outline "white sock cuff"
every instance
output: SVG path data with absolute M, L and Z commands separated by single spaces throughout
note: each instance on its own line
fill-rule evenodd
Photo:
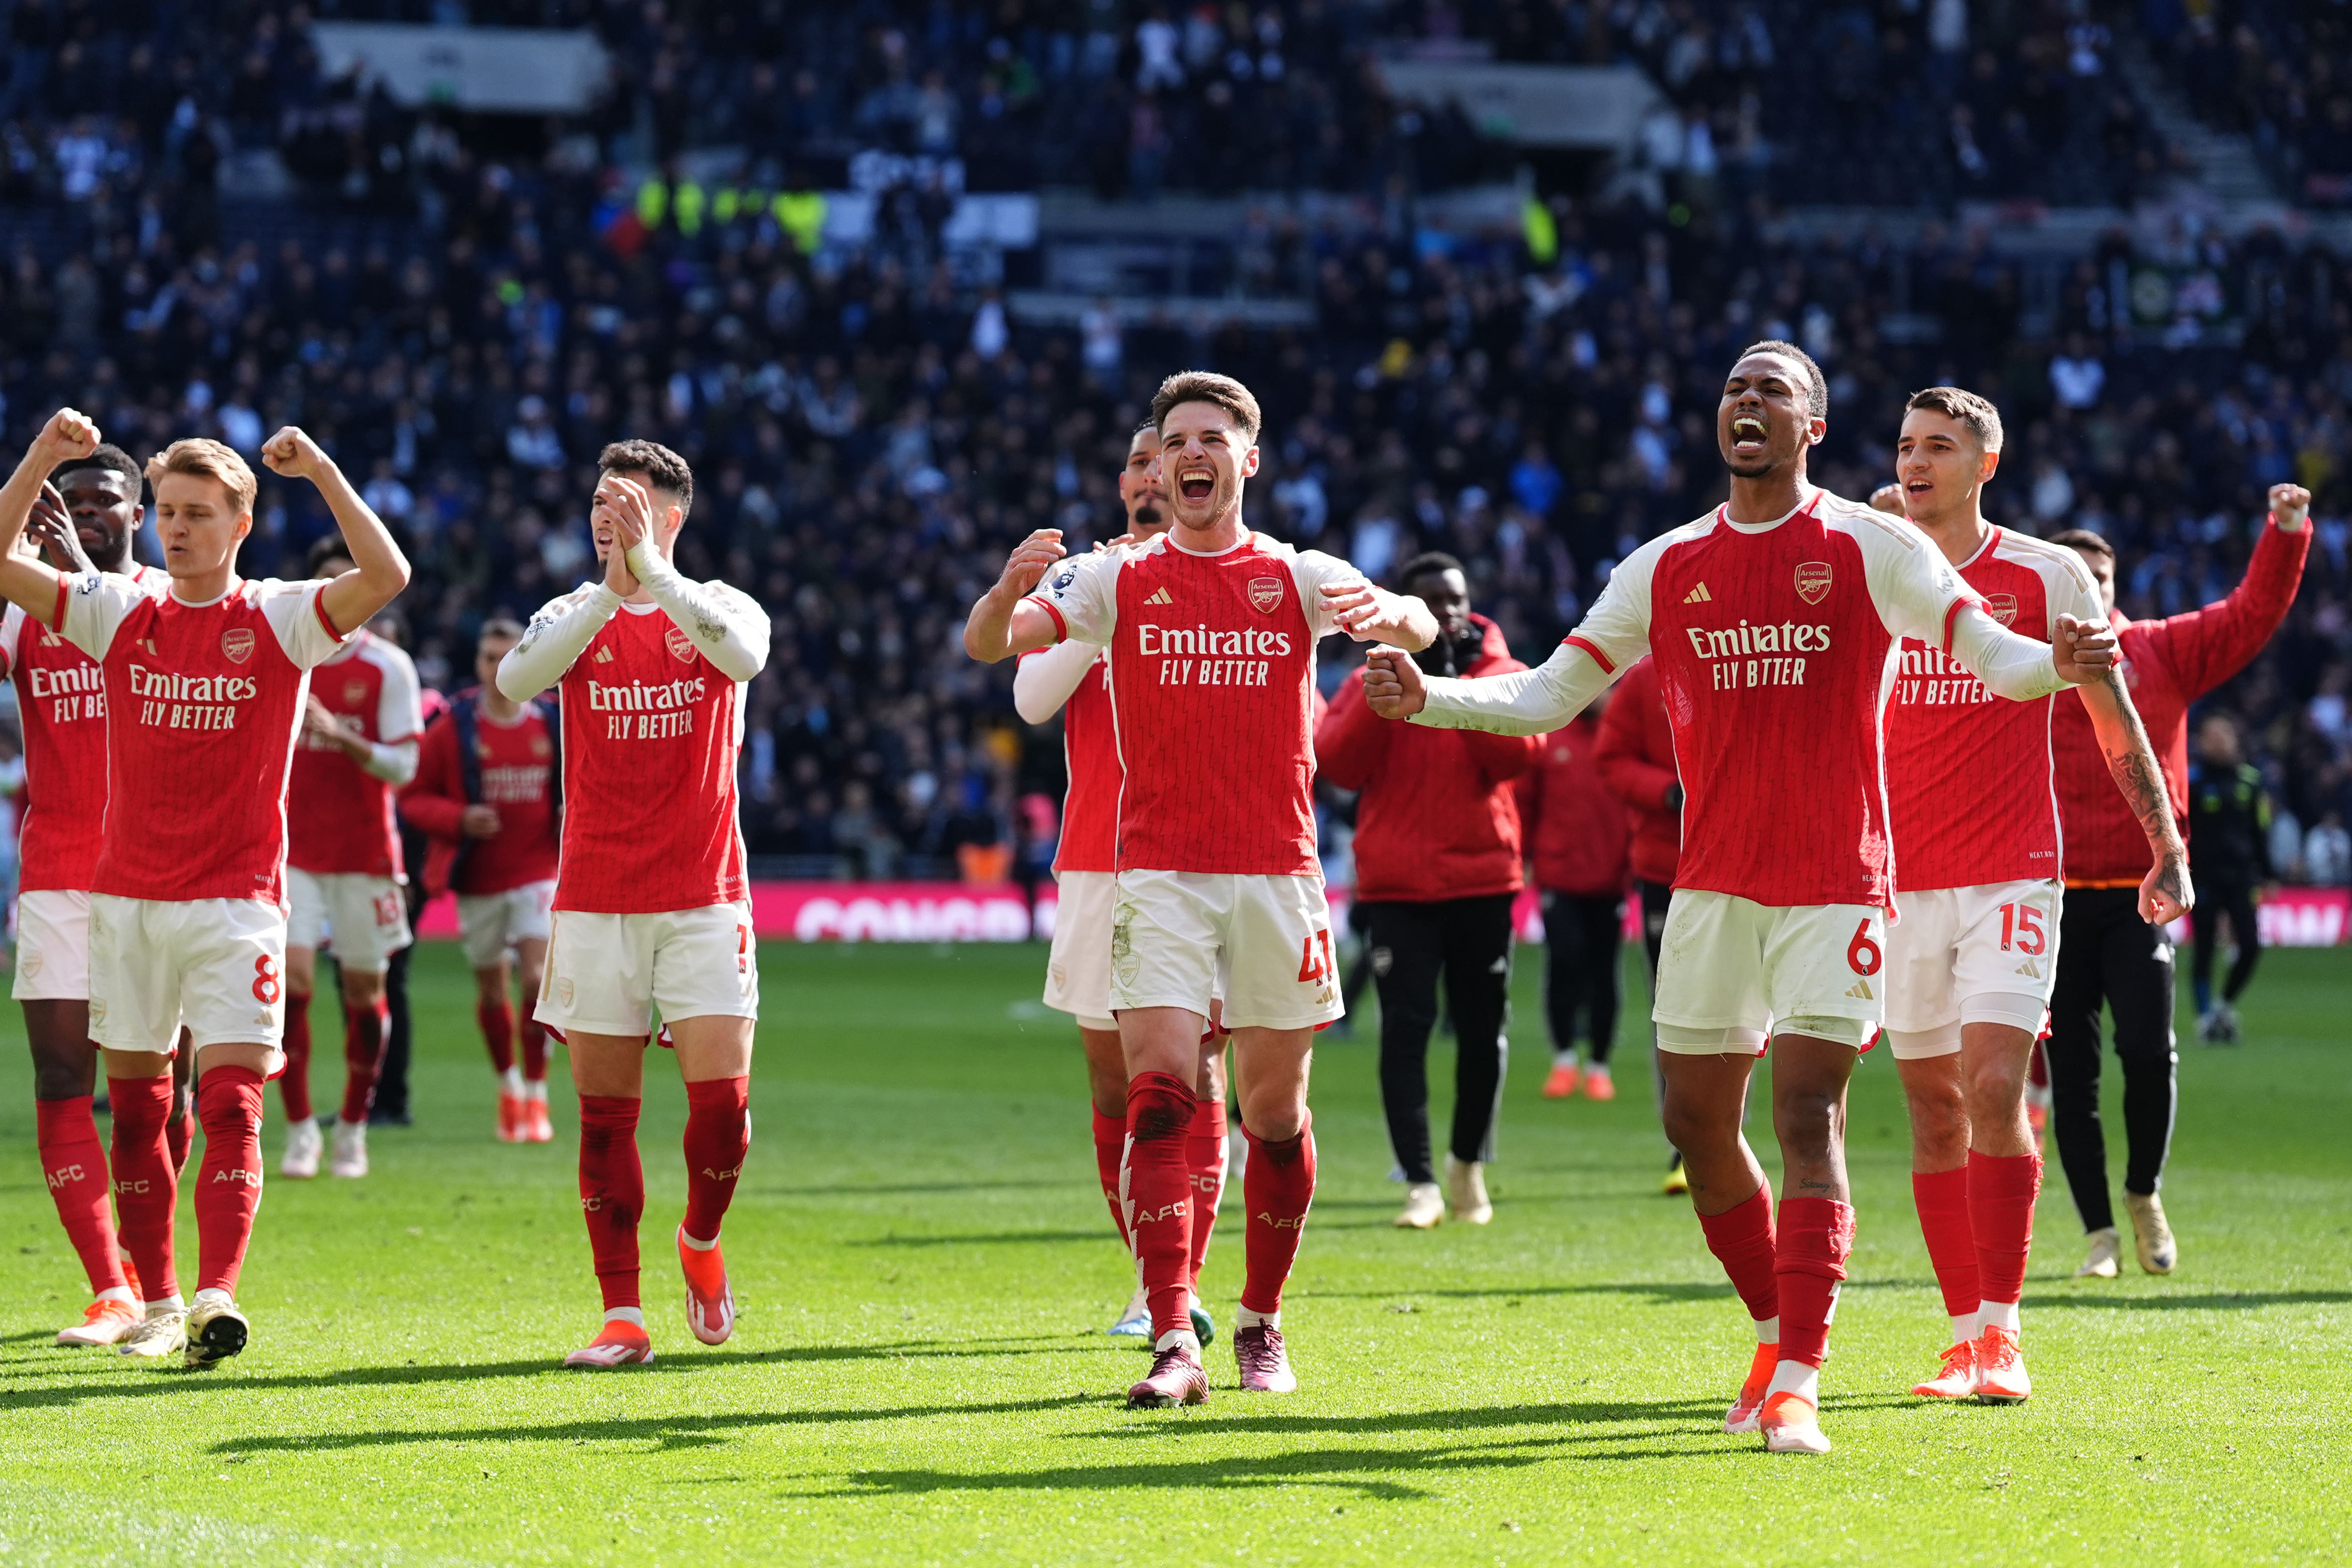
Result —
M 688 1248 L 698 1251 L 709 1251 L 719 1246 L 719 1239 L 716 1236 L 708 1240 L 698 1239 L 685 1232 L 681 1227 L 677 1234 L 679 1241 Z
M 1265 1327 L 1278 1329 L 1281 1325 L 1281 1313 L 1279 1310 L 1270 1313 L 1261 1313 L 1244 1307 L 1236 1307 L 1234 1328 Z
M 96 1299 L 100 1301 L 113 1301 L 133 1305 L 139 1304 L 128 1285 L 121 1287 L 111 1287 L 99 1291 Z
M 2014 1333 L 2020 1330 L 2020 1303 L 1982 1301 L 1977 1315 L 1981 1327 L 1999 1327 Z
M 1957 1344 L 1972 1341 L 1977 1337 L 1980 1325 L 1979 1313 L 1949 1314 L 1949 1321 L 1953 1343 Z
M 606 1310 L 604 1319 L 604 1322 L 625 1322 L 642 1329 L 646 1326 L 642 1309 L 635 1307 L 616 1307 Z
M 1753 1320 L 1758 1343 L 1762 1344 L 1777 1344 L 1780 1339 L 1780 1321 L 1779 1314 L 1769 1318 Z
M 1175 1347 L 1188 1348 L 1195 1361 L 1202 1357 L 1202 1348 L 1197 1335 L 1188 1329 L 1167 1332 L 1159 1336 L 1154 1344 L 1155 1354 Z
M 172 1296 L 149 1301 L 142 1303 L 146 1315 L 152 1316 L 161 1312 L 185 1312 L 187 1303 L 179 1293 L 175 1292 Z
M 1801 1362 L 1783 1358 L 1778 1364 L 1767 1391 L 1767 1398 L 1781 1393 L 1794 1394 L 1819 1409 L 1819 1369 Z

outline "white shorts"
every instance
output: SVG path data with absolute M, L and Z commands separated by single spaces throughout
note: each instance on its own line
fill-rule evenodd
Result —
M 1762 1051 L 1772 1032 L 1801 1033 L 1869 1050 L 1883 1015 L 1884 911 L 1870 905 L 1770 906 L 1710 890 L 1676 889 L 1672 895 L 1663 937 L 1654 1014 L 1659 1049 L 1694 1055 Z
M 402 886 L 394 878 L 360 873 L 313 873 L 290 866 L 286 870 L 289 907 L 287 945 L 314 950 L 331 946 L 338 965 L 356 973 L 383 973 L 393 954 L 412 944 Z
M 1957 1053 L 1964 1023 L 2000 1023 L 2039 1035 L 2046 1020 L 2057 959 L 2063 886 L 2056 881 L 2030 879 L 1969 887 L 1896 893 L 1896 919 L 1888 932 L 1885 1020 L 1889 1045 L 1896 1058 L 1907 1060 Z
M 565 911 L 552 915 L 548 956 L 534 1017 L 560 1031 L 630 1037 L 650 1034 L 656 1008 L 667 1024 L 699 1016 L 758 1017 L 759 986 L 751 910 L 748 901 L 676 912 L 628 915 Z
M 457 903 L 462 946 L 469 967 L 477 970 L 494 967 L 504 961 L 516 944 L 528 940 L 546 941 L 550 936 L 551 909 L 555 883 L 545 879 L 494 894 L 457 896 Z
M 1223 1022 L 1227 1030 L 1255 1027 L 1283 1030 L 1321 1027 L 1344 1015 L 1321 876 L 1130 871 L 1119 873 L 1110 936 L 1108 1002 L 1112 1012 L 1151 1007 L 1181 1007 L 1208 1017 L 1223 978 Z
M 1108 1031 L 1117 1030 L 1109 1004 L 1111 930 L 1118 882 L 1114 873 L 1076 871 L 1056 875 L 1058 894 L 1044 1002 L 1049 1008 L 1073 1015 L 1081 1029 Z
M 287 919 L 278 906 L 255 901 L 220 898 L 160 902 L 92 894 L 89 904 L 90 1038 L 111 1050 L 173 1053 L 184 1024 L 196 1050 L 221 1043 L 259 1043 L 273 1049 L 266 1076 L 281 1071 Z
M 16 912 L 17 949 L 12 997 L 18 1001 L 56 999 L 86 1000 L 89 994 L 89 910 L 90 894 L 82 891 L 40 890 L 20 894 Z

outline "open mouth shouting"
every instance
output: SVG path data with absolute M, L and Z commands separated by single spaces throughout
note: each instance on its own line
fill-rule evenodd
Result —
M 1186 502 L 1196 506 L 1205 504 L 1213 497 L 1216 486 L 1214 471 L 1205 464 L 1180 468 L 1175 477 L 1177 492 Z
M 1735 455 L 1746 457 L 1760 456 L 1766 449 L 1767 431 L 1763 421 L 1752 415 L 1740 415 L 1733 420 L 1730 428 L 1732 449 Z

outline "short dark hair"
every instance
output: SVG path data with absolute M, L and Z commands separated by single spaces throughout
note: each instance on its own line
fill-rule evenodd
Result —
M 142 466 L 122 447 L 110 444 L 100 444 L 88 455 L 58 465 L 49 476 L 53 485 L 68 473 L 92 469 L 117 474 L 129 480 L 130 492 L 134 499 L 143 496 L 144 475 Z
M 651 486 L 677 496 L 682 517 L 690 512 L 693 496 L 693 480 L 690 467 L 681 455 L 659 443 L 638 439 L 611 443 L 601 451 L 597 463 L 601 473 L 643 476 Z
M 313 542 L 305 554 L 306 578 L 316 578 L 326 562 L 336 558 L 352 559 L 351 549 L 339 533 L 331 533 Z
M 525 627 L 512 616 L 500 612 L 487 618 L 481 624 L 478 632 L 478 641 L 493 637 L 502 637 L 518 641 L 524 635 Z
M 1173 408 L 1185 402 L 1206 402 L 1223 410 L 1241 426 L 1246 439 L 1255 445 L 1262 427 L 1262 411 L 1256 399 L 1244 384 L 1231 377 L 1210 371 L 1190 371 L 1169 375 L 1160 385 L 1150 406 L 1153 428 L 1164 430 L 1165 418 Z
M 1985 452 L 1999 453 L 2003 449 L 2004 434 L 2001 421 L 1996 406 L 1980 395 L 1954 386 L 1933 386 L 1916 392 L 1906 402 L 1906 412 L 1923 410 L 1938 413 L 1960 423 L 1969 430 Z
M 2112 564 L 2117 559 L 2114 548 L 2104 537 L 2090 529 L 2074 528 L 2063 531 L 2049 538 L 2045 542 L 2104 557 Z
M 1400 587 L 1406 588 L 1423 576 L 1449 570 L 1462 572 L 1465 570 L 1461 561 L 1451 554 L 1441 551 L 1427 551 L 1410 559 L 1398 572 L 1396 580 Z
M 1808 380 L 1806 404 L 1809 417 L 1826 420 L 1829 407 L 1829 394 L 1825 378 L 1819 365 L 1805 350 L 1794 344 L 1781 340 L 1765 340 L 1754 343 L 1743 350 L 1735 363 L 1760 353 L 1781 355 L 1794 360 L 1804 368 Z

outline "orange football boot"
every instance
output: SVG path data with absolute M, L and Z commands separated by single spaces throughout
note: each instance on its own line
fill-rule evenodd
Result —
M 1930 1378 L 1914 1385 L 1910 1392 L 1914 1396 L 1940 1399 L 1962 1399 L 1976 1394 L 1978 1385 L 1977 1344 L 1974 1341 L 1956 1343 L 1943 1353 L 1938 1373 Z
M 2000 1326 L 1986 1326 L 1975 1344 L 1974 1354 L 1979 1368 L 1975 1394 L 1978 1398 L 1990 1403 L 2011 1404 L 2022 1402 L 2030 1396 L 2032 1386 L 2021 1354 L 2018 1333 Z
M 1776 1343 L 1758 1343 L 1750 1366 L 1734 1403 L 1725 1416 L 1725 1430 L 1727 1435 L 1743 1435 L 1757 1432 L 1759 1411 L 1778 1363 L 1778 1347 Z
M 1778 1453 L 1827 1454 L 1832 1446 L 1819 1426 L 1816 1406 L 1796 1394 L 1785 1391 L 1767 1398 L 1758 1419 L 1765 1438 L 1767 1452 Z
M 1571 1061 L 1556 1064 L 1551 1070 L 1542 1088 L 1544 1097 L 1555 1099 L 1567 1098 L 1573 1095 L 1580 1082 L 1580 1070 L 1577 1062 Z

